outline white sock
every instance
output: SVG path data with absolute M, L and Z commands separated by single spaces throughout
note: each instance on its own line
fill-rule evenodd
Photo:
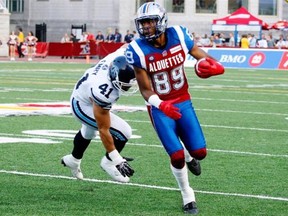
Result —
M 185 165 L 182 169 L 178 169 L 174 168 L 170 163 L 170 167 L 174 176 L 175 177 L 182 195 L 183 203 L 185 205 L 190 202 L 195 201 L 195 197 L 194 190 L 190 187 L 189 182 L 187 168 L 185 163 Z
M 185 147 L 184 149 L 185 161 L 188 162 L 192 161 L 192 159 L 193 159 L 189 153 L 186 149 Z
M 76 163 L 80 163 L 81 161 L 81 159 L 76 159 L 71 153 L 72 158 Z

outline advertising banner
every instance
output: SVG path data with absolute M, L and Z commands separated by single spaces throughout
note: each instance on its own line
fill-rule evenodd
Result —
M 288 50 L 274 49 L 234 49 L 212 48 L 208 50 L 208 54 L 214 57 L 226 67 L 229 68 L 248 68 L 273 69 L 277 69 L 288 70 Z

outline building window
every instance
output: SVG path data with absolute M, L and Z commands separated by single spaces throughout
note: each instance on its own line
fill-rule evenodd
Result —
M 196 13 L 216 13 L 217 11 L 217 0 L 196 0 Z
M 10 13 L 23 13 L 24 11 L 24 0 L 10 0 L 6 1 L 6 6 L 9 10 Z
M 276 0 L 270 1 L 272 0 L 259 0 L 259 12 L 258 10 L 259 15 L 268 15 L 277 16 L 277 2 Z
M 167 12 L 178 13 L 183 13 L 184 11 L 184 5 L 185 1 L 183 0 L 165 0 L 165 6 L 164 6 Z
M 246 7 L 244 8 L 248 9 L 248 0 L 229 0 L 228 3 L 228 13 L 230 14 L 237 10 L 238 9 L 242 7 Z

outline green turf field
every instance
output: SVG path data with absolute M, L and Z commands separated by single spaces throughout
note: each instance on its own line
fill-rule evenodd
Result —
M 136 158 L 131 164 L 136 171 L 129 184 L 119 184 L 112 182 L 107 174 L 101 170 L 99 163 L 105 151 L 98 138 L 90 145 L 82 162 L 82 169 L 85 180 L 81 182 L 70 177 L 70 170 L 60 165 L 61 157 L 71 152 L 74 132 L 81 126 L 70 114 L 54 115 L 21 115 L 11 114 L 5 117 L 3 114 L 7 108 L 13 111 L 21 111 L 21 107 L 13 107 L 18 103 L 53 103 L 68 102 L 74 84 L 90 64 L 38 63 L 34 62 L 14 63 L 6 62 L 0 64 L 0 147 L 1 151 L 0 168 L 0 215 L 58 215 L 150 216 L 183 215 L 181 207 L 181 197 L 175 180 L 169 168 L 169 159 L 157 138 L 145 111 L 125 112 L 119 110 L 118 115 L 124 118 L 132 126 L 134 136 L 123 151 L 122 155 Z M 192 69 L 187 69 L 188 78 L 194 105 L 207 140 L 208 155 L 202 162 L 202 175 L 198 177 L 189 174 L 190 182 L 195 191 L 200 216 L 244 216 L 271 215 L 280 216 L 288 214 L 288 71 L 254 70 L 227 69 L 225 75 L 204 80 L 197 78 Z M 145 107 L 139 92 L 132 96 L 121 98 L 117 105 Z

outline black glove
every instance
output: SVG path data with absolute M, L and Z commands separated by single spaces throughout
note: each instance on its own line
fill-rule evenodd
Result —
M 124 161 L 120 163 L 121 164 L 116 165 L 116 167 L 121 174 L 125 177 L 128 176 L 128 177 L 133 176 L 134 172 L 134 171 L 131 166 L 126 162 L 128 161 Z

